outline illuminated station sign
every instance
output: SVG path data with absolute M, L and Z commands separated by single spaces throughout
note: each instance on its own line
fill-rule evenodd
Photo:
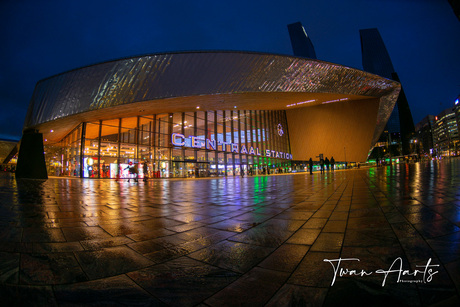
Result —
M 229 142 L 216 141 L 215 139 L 203 139 L 202 137 L 192 136 L 186 137 L 182 134 L 178 133 L 171 133 L 171 142 L 173 146 L 182 147 L 187 147 L 200 149 L 204 148 L 210 150 L 216 150 L 217 146 L 222 146 L 222 151 L 228 151 L 233 153 L 242 154 L 247 154 L 257 156 L 263 156 L 273 158 L 292 159 L 292 155 L 289 153 L 281 152 L 268 149 L 264 151 L 260 151 L 259 148 L 253 148 L 252 146 L 248 149 L 245 145 L 241 145 Z

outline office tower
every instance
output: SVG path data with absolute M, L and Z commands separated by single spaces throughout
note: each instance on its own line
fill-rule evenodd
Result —
M 454 103 L 454 107 L 455 115 L 457 123 L 457 127 L 458 127 L 460 131 L 460 94 L 455 101 Z
M 454 13 L 459 20 L 460 20 L 460 0 L 448 0 L 450 4 L 452 7 Z
M 433 127 L 433 135 L 434 147 L 437 156 L 448 156 L 455 155 L 460 143 L 459 135 L 455 113 L 455 107 L 449 107 L 441 112 L 435 117 L 435 121 Z
M 309 58 L 313 59 L 317 59 L 314 47 L 304 28 L 300 22 L 296 22 L 288 25 L 288 29 L 294 54 L 296 56 Z
M 361 29 L 360 32 L 362 55 L 362 61 L 364 70 L 377 75 L 400 82 L 384 43 L 376 27 L 371 29 Z M 415 130 L 410 108 L 403 90 L 401 92 L 385 129 L 393 138 L 398 137 L 400 140 L 401 150 L 401 154 L 405 155 L 410 153 L 410 142 L 415 132 Z
M 417 139 L 418 139 L 420 151 L 419 153 L 423 155 L 432 155 L 434 146 L 433 139 L 433 128 L 435 121 L 435 116 L 431 115 L 428 115 L 420 121 L 416 126 Z
M 409 154 L 411 151 L 410 144 L 415 134 L 415 129 L 414 125 L 413 120 L 408 102 L 404 92 L 404 88 L 402 87 L 398 98 L 396 104 L 398 112 L 401 142 L 402 148 L 402 154 Z M 399 77 L 395 71 L 392 75 L 392 79 L 397 82 L 401 83 Z

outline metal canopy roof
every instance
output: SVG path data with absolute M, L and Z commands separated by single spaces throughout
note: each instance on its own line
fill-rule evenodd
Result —
M 24 128 L 53 127 L 53 123 L 73 125 L 70 129 L 78 122 L 91 120 L 170 112 L 196 111 L 198 105 L 201 110 L 256 109 L 288 109 L 326 103 L 338 103 L 347 100 L 378 98 L 380 102 L 376 126 L 373 139 L 377 140 L 394 106 L 400 90 L 399 83 L 356 69 L 317 60 L 273 54 L 241 52 L 185 52 L 147 55 L 102 63 L 77 69 L 42 80 L 37 85 L 30 104 Z

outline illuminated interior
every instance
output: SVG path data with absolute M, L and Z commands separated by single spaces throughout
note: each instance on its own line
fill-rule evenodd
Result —
M 88 178 L 142 178 L 146 175 L 150 178 L 177 177 L 207 177 L 231 175 L 273 173 L 290 171 L 290 149 L 285 111 L 250 111 L 228 110 L 226 111 L 206 111 L 171 113 L 106 120 L 81 124 L 59 142 L 45 145 L 48 174 L 58 176 L 72 176 Z M 195 148 L 189 143 L 192 136 L 203 142 L 207 139 L 216 141 L 216 149 L 203 147 Z M 184 146 L 175 146 L 171 142 L 171 134 L 183 135 Z M 266 150 L 273 152 L 273 157 L 267 157 Z M 137 168 L 135 174 L 130 173 L 130 168 Z M 242 151 L 232 150 L 236 147 Z

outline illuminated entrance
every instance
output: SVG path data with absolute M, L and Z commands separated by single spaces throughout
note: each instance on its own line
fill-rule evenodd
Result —
M 142 179 L 145 174 L 150 178 L 179 177 L 183 178 L 192 177 L 237 176 L 243 172 L 247 175 L 282 171 L 289 171 L 291 158 L 285 111 L 241 110 L 203 111 L 180 113 L 170 113 L 106 120 L 95 122 L 82 123 L 77 127 L 59 143 L 45 146 L 48 174 L 60 176 L 73 176 L 87 178 L 127 178 L 131 177 L 130 164 L 135 167 L 137 176 Z

